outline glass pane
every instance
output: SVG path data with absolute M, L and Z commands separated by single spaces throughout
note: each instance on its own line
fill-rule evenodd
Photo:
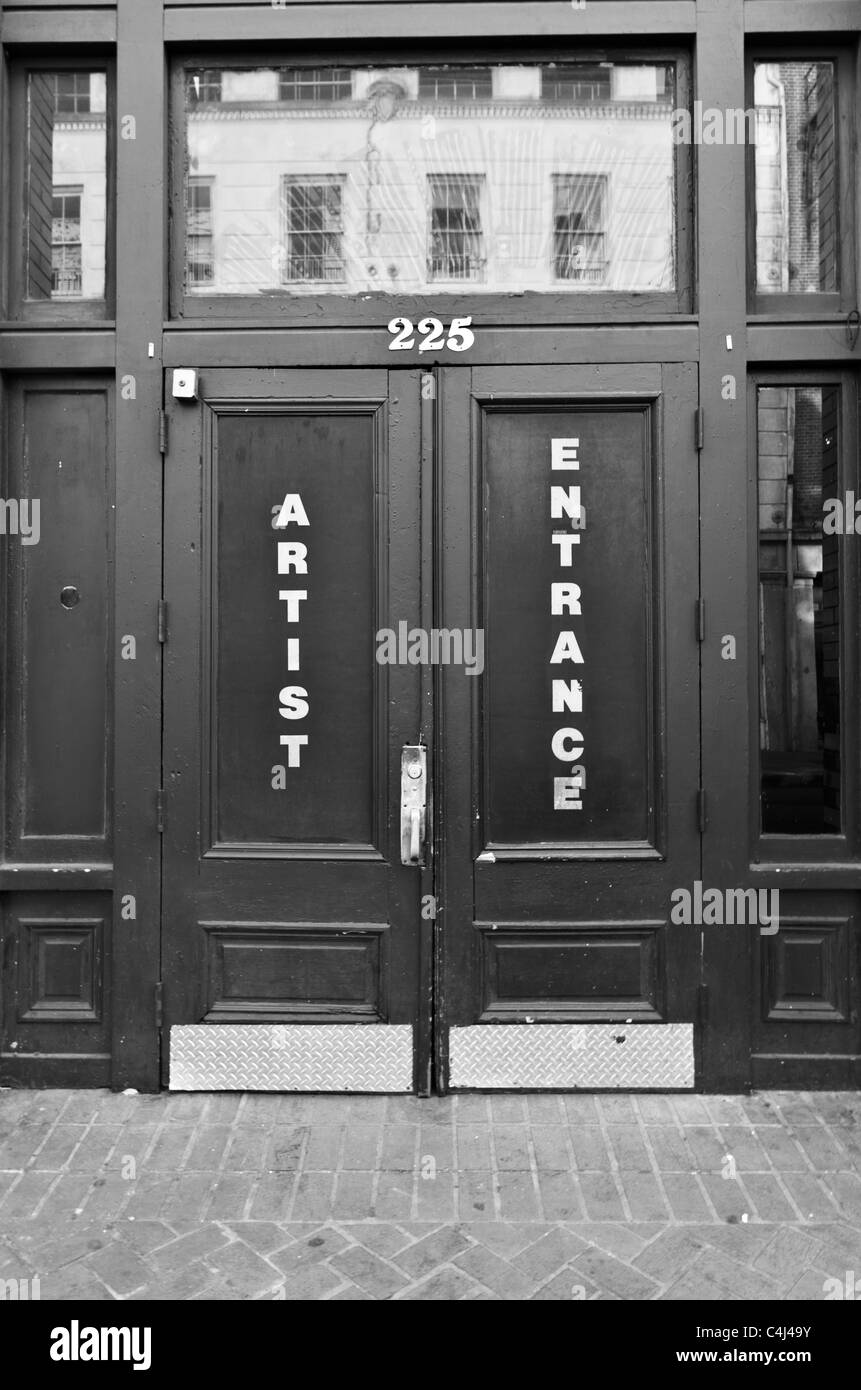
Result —
M 836 141 L 834 65 L 829 62 L 791 62 L 755 64 L 756 142 L 756 247 L 758 291 L 768 293 L 836 292 L 839 287 L 839 186 Z
M 106 212 L 106 76 L 104 72 L 67 72 L 32 72 L 28 78 L 27 101 L 26 231 L 27 295 L 28 300 L 99 300 L 105 298 Z
M 757 390 L 760 606 L 759 627 L 761 822 L 763 833 L 819 835 L 840 833 L 840 601 L 838 535 L 822 523 L 830 501 L 839 497 L 839 387 L 772 386 Z
M 282 67 L 185 70 L 187 161 L 186 289 L 193 294 L 452 292 L 467 284 L 481 292 L 566 291 L 670 291 L 675 287 L 674 120 L 676 82 L 673 64 L 549 63 L 365 68 Z M 206 214 L 191 193 L 203 184 L 210 188 Z

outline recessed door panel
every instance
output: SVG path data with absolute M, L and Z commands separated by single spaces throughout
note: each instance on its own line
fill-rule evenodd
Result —
M 318 403 L 287 409 L 261 404 L 240 410 L 214 408 L 212 415 L 213 494 L 209 511 L 212 584 L 212 839 L 217 852 L 263 845 L 286 848 L 316 843 L 379 850 L 380 750 L 374 733 L 383 689 L 378 667 L 368 661 L 378 624 L 378 583 L 385 580 L 385 493 L 380 476 L 386 462 L 380 445 L 381 405 L 335 407 Z
M 487 647 L 487 672 L 484 702 L 487 849 L 503 845 L 656 846 L 656 795 L 654 780 L 654 493 L 651 406 L 581 409 L 482 403 L 480 418 L 484 479 L 484 625 Z

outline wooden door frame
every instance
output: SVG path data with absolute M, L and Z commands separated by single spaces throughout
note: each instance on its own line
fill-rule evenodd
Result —
M 114 926 L 117 936 L 113 970 L 114 1024 L 113 1088 L 159 1089 L 159 1021 L 161 854 L 156 812 L 161 776 L 162 668 L 157 606 L 162 595 L 163 458 L 159 443 L 159 415 L 162 405 L 162 325 L 166 302 L 164 262 L 166 191 L 159 175 L 164 160 L 161 122 L 139 118 L 134 141 L 119 141 L 117 165 L 116 322 L 113 340 L 117 371 L 116 514 L 117 597 L 116 602 Z M 159 111 L 165 98 L 165 68 L 160 7 L 117 0 L 117 112 Z M 119 913 L 123 895 L 134 895 L 137 915 L 131 931 Z M 120 650 L 124 634 L 137 635 L 137 661 L 122 661 Z M 123 399 L 122 382 L 128 376 L 135 378 L 134 398 Z M 53 19 L 49 11 L 44 17 L 49 33 Z

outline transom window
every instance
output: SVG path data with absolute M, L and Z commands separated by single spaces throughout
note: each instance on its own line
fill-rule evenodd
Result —
M 672 137 L 678 61 L 438 63 L 396 62 L 332 67 L 301 63 L 185 69 L 185 181 L 182 199 L 187 209 L 184 293 L 244 296 L 261 304 L 260 294 L 328 292 L 342 295 L 451 293 L 464 282 L 483 294 L 616 292 L 666 297 L 675 291 L 680 237 L 676 193 L 687 158 Z M 192 194 L 191 184 L 218 188 L 217 227 L 205 193 Z

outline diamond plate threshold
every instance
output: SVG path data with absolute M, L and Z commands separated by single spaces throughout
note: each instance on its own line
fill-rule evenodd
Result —
M 209 1091 L 411 1092 L 413 1088 L 413 1028 L 409 1025 L 295 1025 L 205 1025 L 177 1025 L 170 1029 L 170 1090 Z

